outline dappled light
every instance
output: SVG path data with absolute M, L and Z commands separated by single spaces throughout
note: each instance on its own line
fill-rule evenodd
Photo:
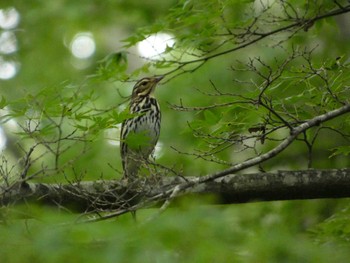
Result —
M 4 150 L 4 149 L 6 146 L 6 136 L 2 128 L 0 126 L 0 151 Z
M 149 58 L 156 58 L 165 51 L 166 51 L 167 47 L 171 47 L 170 48 L 174 46 L 175 42 L 174 36 L 170 34 L 166 33 L 158 33 L 153 35 L 149 36 L 145 39 L 137 44 L 137 47 L 139 52 L 142 57 Z
M 153 156 L 157 159 L 162 157 L 164 153 L 164 149 L 163 144 L 161 141 L 158 141 L 155 147 L 154 151 Z
M 105 130 L 105 138 L 107 142 L 109 145 L 118 147 L 120 146 L 120 142 L 119 137 L 121 124 L 119 124 L 114 128 L 110 128 Z
M 72 55 L 79 59 L 86 59 L 90 57 L 94 54 L 96 47 L 94 39 L 92 33 L 88 32 L 80 32 L 75 35 L 70 45 L 70 48 Z
M 13 78 L 16 74 L 18 69 L 18 63 L 17 63 L 13 61 L 4 61 L 2 57 L 0 57 L 0 79 L 6 80 L 9 79 Z
M 7 80 L 12 78 L 16 75 L 19 68 L 19 63 L 14 61 L 13 59 L 8 58 L 8 56 L 16 52 L 18 48 L 17 43 L 17 39 L 15 34 L 13 30 L 18 26 L 20 19 L 20 15 L 14 7 L 12 7 L 5 9 L 0 9 L 0 29 L 3 29 L 2 31 L 0 30 L 0 80 Z
M 13 7 L 9 7 L 11 8 L 4 9 L 0 9 L 0 28 L 8 30 L 10 29 L 14 29 L 19 23 L 20 19 L 20 15 L 18 11 Z
M 10 54 L 17 51 L 17 41 L 16 37 L 14 33 L 10 31 L 5 31 L 0 34 L 0 53 L 5 54 Z

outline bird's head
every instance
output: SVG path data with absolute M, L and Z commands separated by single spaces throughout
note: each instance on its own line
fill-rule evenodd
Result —
M 143 97 L 152 95 L 158 82 L 163 79 L 163 76 L 160 76 L 156 77 L 149 77 L 143 78 L 136 83 L 133 89 L 132 95 L 132 99 L 134 99 L 138 97 Z

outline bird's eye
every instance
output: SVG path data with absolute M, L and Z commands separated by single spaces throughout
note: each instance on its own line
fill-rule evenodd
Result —
M 141 86 L 146 86 L 147 84 L 147 82 L 143 82 L 142 84 L 141 82 Z

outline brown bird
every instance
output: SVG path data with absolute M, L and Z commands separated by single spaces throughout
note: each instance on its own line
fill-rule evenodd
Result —
M 162 80 L 163 76 L 157 77 L 147 77 L 140 80 L 135 84 L 132 92 L 129 110 L 133 117 L 125 120 L 122 124 L 121 132 L 120 136 L 121 140 L 121 145 L 120 149 L 123 169 L 125 178 L 129 180 L 135 180 L 141 165 L 146 162 L 156 146 L 160 132 L 161 114 L 159 105 L 153 94 L 157 84 Z

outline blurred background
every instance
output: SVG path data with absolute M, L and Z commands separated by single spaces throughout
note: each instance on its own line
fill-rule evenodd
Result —
M 2 122 L 0 132 L 0 147 L 2 151 L 2 168 L 6 162 L 11 173 L 18 177 L 18 167 L 32 146 L 43 138 L 47 140 L 30 155 L 33 164 L 30 168 L 29 177 L 44 168 L 48 171 L 33 179 L 40 181 L 66 182 L 68 178 L 88 180 L 121 178 L 121 166 L 119 156 L 119 130 L 122 113 L 135 81 L 143 76 L 168 73 L 173 67 L 147 66 L 148 61 L 173 48 L 184 46 L 211 46 L 203 43 L 212 32 L 203 30 L 205 22 L 210 22 L 211 9 L 202 12 L 191 26 L 173 30 L 162 22 L 175 7 L 188 8 L 192 1 L 137 0 L 73 1 L 64 0 L 44 1 L 1 0 L 0 7 L 0 100 Z M 1 249 L 6 262 L 61 262 L 70 259 L 92 262 L 211 262 L 342 262 L 350 256 L 348 250 L 350 234 L 348 200 L 316 200 L 275 202 L 220 206 L 211 205 L 212 199 L 204 200 L 199 204 L 189 198 L 180 202 L 179 209 L 170 209 L 152 223 L 136 228 L 128 215 L 113 221 L 92 224 L 87 227 L 75 226 L 56 228 L 59 223 L 74 219 L 76 215 L 70 215 L 47 208 L 19 207 L 11 218 L 25 217 L 29 220 L 2 226 Z M 160 140 L 155 153 L 158 162 L 186 176 L 198 176 L 229 167 L 229 163 L 209 162 L 191 154 L 197 149 L 208 151 L 207 140 L 193 135 L 193 128 L 201 128 L 208 133 L 216 131 L 216 123 L 221 122 L 220 114 L 230 114 L 243 133 L 263 119 L 263 114 L 253 110 L 246 112 L 244 108 L 229 109 L 225 112 L 175 111 L 171 105 L 204 106 L 227 102 L 229 98 L 212 96 L 214 86 L 225 92 L 240 94 L 253 94 L 254 84 L 262 80 L 251 72 L 233 71 L 231 66 L 247 62 L 250 58 L 259 57 L 278 68 L 278 60 L 287 57 L 284 51 L 298 45 L 318 48 L 313 52 L 315 65 L 322 66 L 323 60 L 333 65 L 339 55 L 347 62 L 350 40 L 350 16 L 346 14 L 333 20 L 319 21 L 309 32 L 305 30 L 289 41 L 283 49 L 269 46 L 280 39 L 272 38 L 262 43 L 210 61 L 195 71 L 165 79 L 156 92 L 162 111 L 162 127 Z M 342 168 L 350 166 L 348 156 L 339 154 L 329 159 L 333 148 L 348 143 L 342 134 L 325 133 L 320 134 L 313 152 L 313 168 Z M 281 169 L 306 169 L 308 164 L 308 150 L 304 142 L 298 141 L 282 154 L 262 166 L 269 171 Z M 256 11 L 263 1 L 203 1 L 204 5 L 227 4 L 227 16 L 233 23 L 243 16 L 242 2 L 255 2 Z M 240 152 L 240 145 L 234 145 L 231 149 L 217 156 L 234 164 L 255 155 L 254 150 Z M 57 134 L 67 136 L 76 128 L 85 135 L 57 144 Z M 141 221 L 156 211 L 148 210 L 139 212 Z M 138 33 L 143 28 L 151 28 L 143 40 Z M 233 81 L 239 78 L 251 81 L 248 86 Z M 310 100 L 306 96 L 296 107 L 304 107 Z M 56 125 L 64 114 L 65 118 L 60 130 Z M 259 150 L 266 150 L 277 143 L 260 146 Z M 349 80 L 344 78 L 341 85 L 349 86 Z M 58 165 L 56 149 L 62 153 Z M 6 212 L 1 211 L 1 218 L 8 220 Z M 300 65 L 300 61 L 294 61 L 291 67 Z M 244 172 L 258 171 L 256 167 Z M 337 127 L 342 120 L 331 124 Z M 187 53 L 186 58 L 196 57 Z M 115 62 L 115 68 L 107 66 Z M 36 135 L 38 125 L 41 133 Z

